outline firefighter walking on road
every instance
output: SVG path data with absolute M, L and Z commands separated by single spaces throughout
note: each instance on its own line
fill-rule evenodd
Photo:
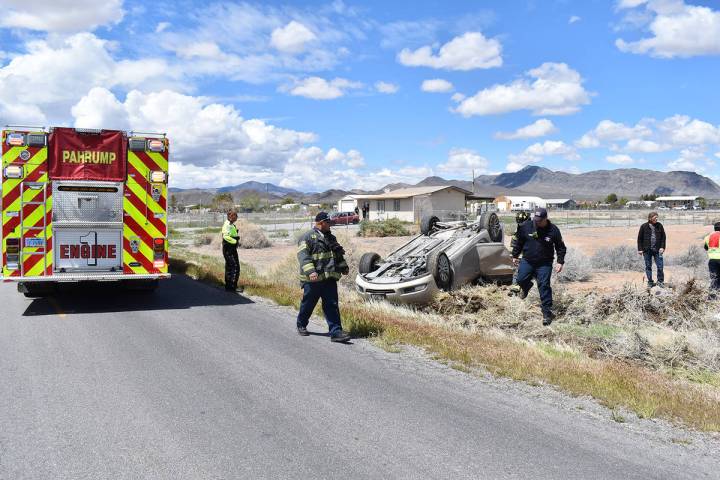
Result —
M 708 266 L 711 280 L 710 287 L 710 291 L 709 295 L 710 299 L 716 299 L 720 293 L 720 222 L 716 222 L 714 225 L 714 232 L 704 238 L 704 247 L 708 254 Z
M 348 342 L 351 337 L 342 328 L 339 308 L 337 282 L 343 274 L 347 275 L 350 271 L 344 257 L 344 249 L 337 241 L 336 237 L 331 233 L 329 217 L 326 212 L 321 212 L 316 215 L 314 228 L 302 236 L 298 243 L 297 256 L 300 268 L 300 278 L 303 291 L 303 295 L 296 323 L 298 334 L 302 336 L 310 335 L 307 328 L 311 316 L 319 300 L 322 299 L 322 308 L 329 330 L 331 342 Z
M 235 223 L 238 218 L 236 210 L 230 210 L 227 214 L 227 218 L 222 227 L 222 244 L 223 256 L 225 260 L 225 290 L 235 292 L 237 291 L 242 292 L 244 287 L 238 287 L 238 283 L 240 271 L 239 260 L 237 250 L 239 243 L 239 236 Z

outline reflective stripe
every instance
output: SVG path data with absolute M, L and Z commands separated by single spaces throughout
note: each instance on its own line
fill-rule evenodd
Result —
M 302 266 L 303 271 L 308 272 L 312 271 L 315 268 L 313 264 L 309 263 Z
M 301 252 L 303 250 L 307 248 L 306 244 L 304 242 L 298 247 L 297 252 Z
M 705 238 L 705 244 L 708 248 L 707 253 L 709 259 L 714 260 L 720 260 L 720 232 L 714 232 Z

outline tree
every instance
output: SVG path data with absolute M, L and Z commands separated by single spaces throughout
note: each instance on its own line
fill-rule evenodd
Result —
M 169 206 L 170 206 L 171 211 L 177 211 L 178 207 L 178 202 L 176 197 L 174 194 L 170 196 Z
M 618 200 L 618 204 L 622 206 L 624 206 L 628 203 L 629 199 L 626 198 L 626 197 L 622 197 Z
M 697 200 L 698 205 L 703 209 L 703 210 L 708 208 L 708 201 L 703 197 L 699 197 Z
M 282 205 L 292 204 L 296 203 L 294 199 L 292 197 L 288 196 L 284 198 L 283 199 L 281 202 Z
M 615 193 L 611 193 L 606 197 L 605 202 L 608 203 L 613 204 L 617 202 L 618 200 L 618 198 L 616 194 Z
M 234 207 L 234 199 L 230 193 L 217 193 L 213 198 L 211 208 L 216 211 L 221 212 L 228 211 Z
M 657 199 L 658 195 L 656 194 L 645 194 L 641 195 L 641 200 L 646 201 L 654 201 Z
M 248 194 L 243 197 L 239 204 L 241 209 L 244 211 L 256 211 L 260 210 L 261 204 L 261 198 L 257 193 L 253 192 Z

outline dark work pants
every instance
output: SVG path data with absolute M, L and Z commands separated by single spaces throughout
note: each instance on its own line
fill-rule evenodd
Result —
M 536 279 L 541 301 L 541 308 L 544 316 L 550 314 L 553 303 L 551 283 L 552 265 L 547 263 L 541 264 L 532 264 L 522 258 L 517 271 L 517 282 L 523 291 L 527 293 L 531 286 L 531 281 L 533 277 Z
M 307 282 L 303 284 L 303 295 L 296 323 L 297 327 L 307 327 L 310 318 L 319 300 L 322 299 L 322 308 L 331 336 L 342 331 L 338 300 L 337 282 L 333 280 L 325 280 L 316 282 Z
M 717 293 L 717 291 L 720 291 L 720 260 L 711 259 L 708 263 L 708 267 L 709 269 L 711 282 L 710 283 L 710 288 Z
M 223 256 L 225 260 L 225 288 L 228 290 L 234 290 L 237 288 L 240 270 L 239 260 L 236 245 L 233 245 L 223 242 Z
M 663 255 L 656 250 L 648 250 L 643 252 L 643 255 L 645 263 L 645 271 L 648 283 L 653 283 L 652 268 L 652 262 L 654 258 L 657 269 L 657 279 L 658 283 L 664 283 L 664 269 L 663 271 L 664 264 Z

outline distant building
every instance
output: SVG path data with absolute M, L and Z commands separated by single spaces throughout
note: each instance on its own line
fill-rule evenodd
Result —
M 497 206 L 498 211 L 504 212 L 513 211 L 528 211 L 540 207 L 546 207 L 546 201 L 539 197 L 531 196 L 500 196 L 495 199 L 494 202 Z
M 699 196 L 665 196 L 663 197 L 657 197 L 656 200 L 658 206 L 665 207 L 673 209 L 690 209 L 699 208 L 699 201 L 698 203 Z
M 632 209 L 650 209 L 656 206 L 656 201 L 648 201 L 642 200 L 640 201 L 629 201 L 625 204 L 625 208 Z
M 574 200 L 570 199 L 545 199 L 546 208 L 550 209 L 565 210 L 573 210 L 578 208 L 577 204 Z
M 337 203 L 337 211 L 341 212 L 346 211 L 354 211 L 355 207 L 360 208 L 357 197 L 359 195 L 346 195 L 340 199 Z
M 424 215 L 436 215 L 441 218 L 452 213 L 465 212 L 466 202 L 466 197 L 472 195 L 470 191 L 454 186 L 435 186 L 431 187 L 419 187 L 405 188 L 374 195 L 354 195 L 355 199 L 359 205 L 369 204 L 369 219 L 374 220 L 394 218 L 410 222 L 419 222 Z M 343 209 L 340 211 L 350 211 L 353 209 Z

